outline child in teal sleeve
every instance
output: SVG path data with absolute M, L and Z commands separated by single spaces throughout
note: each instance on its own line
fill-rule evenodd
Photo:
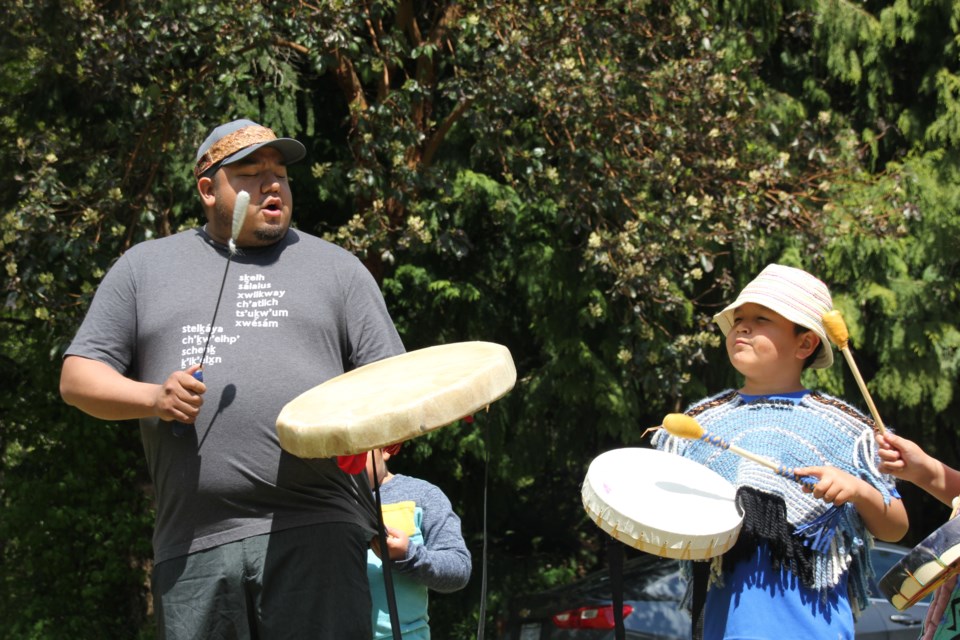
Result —
M 369 454 L 366 469 L 371 486 L 374 486 L 374 468 L 376 464 L 376 478 L 379 483 L 393 582 L 402 637 L 406 640 L 429 640 L 428 589 L 443 593 L 454 592 L 466 586 L 471 573 L 471 556 L 462 535 L 460 519 L 454 512 L 448 498 L 438 487 L 424 480 L 390 472 L 385 464 L 400 447 L 395 445 Z M 372 550 L 368 552 L 367 571 L 373 605 L 374 638 L 392 638 L 391 626 L 380 557 Z

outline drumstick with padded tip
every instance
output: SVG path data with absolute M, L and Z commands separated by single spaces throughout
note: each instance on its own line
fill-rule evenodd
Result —
M 698 439 L 730 451 L 771 469 L 779 475 L 802 485 L 811 492 L 820 480 L 814 476 L 798 476 L 793 469 L 784 466 L 730 444 L 704 430 L 695 419 L 684 414 L 669 414 L 663 421 L 663 426 L 672 435 L 689 439 Z M 796 531 L 803 536 L 805 545 L 824 553 L 830 549 L 837 527 L 837 520 L 845 510 L 852 508 L 846 505 L 838 506 L 831 503 L 830 508 L 813 520 L 797 527 Z
M 840 311 L 835 309 L 823 314 L 822 320 L 827 334 L 831 341 L 839 348 L 850 368 L 873 417 L 877 430 L 880 434 L 884 434 L 886 430 L 864 381 L 854 360 L 848 345 L 849 337 L 847 327 Z
M 228 269 L 231 261 L 238 251 L 236 241 L 243 226 L 247 213 L 250 197 L 248 192 L 242 190 L 237 193 L 232 218 L 231 236 L 228 242 L 228 255 L 217 301 L 204 346 L 200 361 L 201 367 L 193 376 L 202 382 L 202 367 L 214 326 L 226 279 Z
M 771 469 L 779 475 L 804 484 L 815 485 L 818 480 L 812 477 L 800 478 L 794 474 L 793 469 L 728 443 L 720 438 L 713 435 L 703 429 L 696 419 L 685 414 L 674 413 L 666 415 L 661 425 L 671 434 L 681 438 L 693 440 L 697 439 L 729 451 Z
M 200 360 L 200 368 L 192 374 L 197 381 L 204 381 L 202 369 L 207 350 L 212 334 L 228 271 L 231 260 L 239 252 L 236 242 L 244 223 L 247 213 L 250 197 L 248 192 L 242 190 L 237 193 L 232 218 L 231 236 L 228 242 L 228 255 L 217 300 Z M 174 424 L 173 434 L 179 436 L 186 432 L 190 426 L 179 422 Z

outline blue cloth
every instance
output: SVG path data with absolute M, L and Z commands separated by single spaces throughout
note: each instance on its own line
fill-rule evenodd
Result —
M 770 550 L 762 544 L 748 561 L 738 563 L 732 572 L 725 576 L 724 584 L 711 589 L 707 595 L 704 619 L 703 640 L 767 640 L 771 637 L 852 640 L 854 636 L 853 616 L 847 594 L 846 573 L 837 585 L 824 596 L 811 588 L 803 586 L 795 575 L 783 569 L 776 570 L 770 562 Z

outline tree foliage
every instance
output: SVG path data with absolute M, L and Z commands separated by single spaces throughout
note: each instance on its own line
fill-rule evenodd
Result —
M 56 392 L 59 360 L 105 270 L 129 246 L 200 222 L 190 171 L 195 149 L 211 127 L 235 117 L 251 117 L 307 144 L 308 161 L 292 167 L 296 225 L 349 248 L 376 274 L 408 349 L 451 341 L 488 340 L 508 345 L 518 368 L 517 386 L 472 425 L 460 423 L 409 443 L 393 466 L 439 483 L 454 501 L 475 557 L 475 578 L 464 592 L 434 597 L 432 616 L 439 637 L 465 637 L 478 627 L 482 549 L 487 543 L 491 616 L 513 592 L 557 583 L 598 565 L 603 535 L 583 514 L 578 489 L 591 457 L 610 447 L 642 445 L 643 430 L 704 394 L 734 383 L 710 317 L 763 265 L 774 260 L 809 268 L 829 283 L 847 320 L 858 362 L 887 421 L 949 461 L 959 460 L 953 420 L 960 337 L 956 326 L 958 174 L 957 8 L 947 2 L 847 2 L 840 0 L 556 3 L 374 1 L 165 3 L 14 0 L 0 39 L 0 165 L 10 179 L 0 185 L 7 207 L 0 222 L 4 293 L 0 446 L 1 554 L 0 619 L 15 637 L 128 637 L 148 630 L 150 489 L 134 427 L 91 420 L 62 405 Z M 858 389 L 840 363 L 809 381 L 859 404 Z M 912 510 L 916 536 L 930 531 L 937 519 Z

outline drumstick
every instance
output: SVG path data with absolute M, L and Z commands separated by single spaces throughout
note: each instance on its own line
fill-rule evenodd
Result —
M 704 430 L 694 418 L 685 414 L 673 413 L 666 416 L 663 421 L 662 426 L 672 435 L 686 439 L 698 439 L 710 444 L 732 452 L 768 468 L 774 471 L 779 475 L 811 486 L 817 483 L 817 478 L 798 478 L 792 469 L 763 457 L 726 442 Z
M 850 368 L 873 417 L 878 432 L 883 435 L 886 430 L 864 381 L 854 360 L 848 345 L 849 336 L 845 322 L 839 310 L 834 309 L 824 314 L 822 320 L 827 334 L 831 341 L 838 346 Z
M 222 295 L 230 262 L 238 250 L 236 242 L 245 220 L 250 199 L 250 195 L 244 190 L 237 193 L 233 212 L 231 236 L 228 242 L 228 256 L 217 300 L 200 361 L 201 368 L 193 376 L 202 382 L 202 368 L 214 325 Z
M 192 374 L 196 380 L 203 382 L 203 373 L 202 369 L 214 326 L 230 263 L 233 257 L 239 251 L 236 242 L 244 223 L 250 199 L 249 193 L 242 190 L 237 193 L 232 218 L 231 236 L 228 242 L 228 255 L 219 292 L 212 319 L 209 326 L 207 335 L 200 361 L 200 368 Z M 177 422 L 173 428 L 174 435 L 179 436 L 187 431 L 189 425 Z

